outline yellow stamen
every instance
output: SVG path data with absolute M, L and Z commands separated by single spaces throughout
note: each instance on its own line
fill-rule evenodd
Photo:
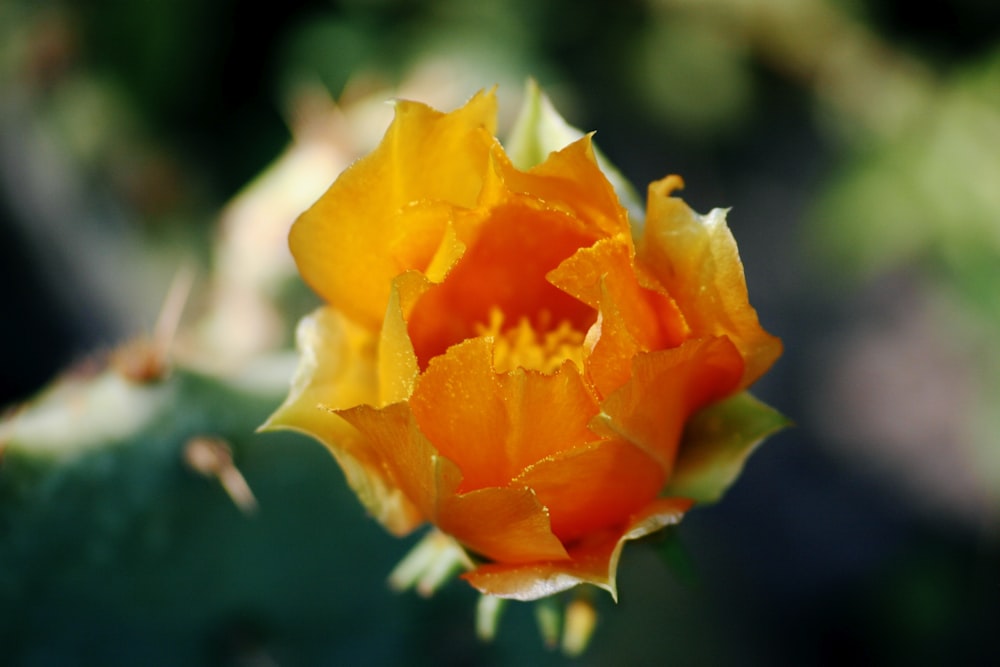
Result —
M 565 361 L 570 360 L 582 370 L 584 333 L 577 330 L 567 321 L 563 321 L 553 328 L 545 327 L 547 318 L 544 313 L 540 319 L 542 325 L 537 330 L 528 319 L 523 317 L 512 327 L 504 328 L 504 315 L 498 308 L 490 310 L 489 323 L 477 325 L 476 331 L 478 335 L 494 338 L 494 367 L 499 372 L 507 372 L 519 367 L 549 373 L 555 372 Z

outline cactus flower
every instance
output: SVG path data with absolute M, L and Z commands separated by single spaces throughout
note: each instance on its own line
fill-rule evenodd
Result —
M 395 119 L 377 149 L 344 171 L 323 196 L 294 223 L 289 242 L 301 276 L 326 303 L 299 324 L 301 363 L 288 398 L 267 425 L 304 431 L 328 446 L 366 509 L 393 534 L 404 535 L 429 522 L 456 542 L 469 557 L 464 579 L 486 595 L 532 601 L 586 582 L 615 593 L 617 562 L 623 543 L 677 522 L 694 503 L 714 500 L 733 480 L 752 445 L 781 425 L 779 416 L 744 392 L 781 355 L 781 341 L 763 330 L 749 302 L 742 265 L 721 209 L 699 216 L 673 194 L 683 183 L 674 175 L 649 185 L 644 225 L 626 208 L 586 134 L 539 156 L 537 164 L 513 164 L 510 154 L 525 154 L 523 145 L 509 151 L 495 137 L 496 99 L 488 90 L 449 114 L 407 100 L 396 103 Z

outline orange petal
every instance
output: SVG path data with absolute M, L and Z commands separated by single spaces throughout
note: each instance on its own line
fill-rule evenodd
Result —
M 583 583 L 591 584 L 606 589 L 617 601 L 616 572 L 620 555 L 625 542 L 643 537 L 670 525 L 677 524 L 692 504 L 691 500 L 680 498 L 656 499 L 633 517 L 623 531 L 610 531 L 594 536 L 593 540 L 578 545 L 569 551 L 570 560 L 559 562 L 541 562 L 516 565 L 493 563 L 482 565 L 462 575 L 470 584 L 484 594 L 525 601 L 547 597 Z
M 334 309 L 322 308 L 301 320 L 297 333 L 298 346 L 301 352 L 300 364 L 288 398 L 262 428 L 295 430 L 314 437 L 328 447 L 344 471 L 347 481 L 367 510 L 391 532 L 398 535 L 407 533 L 423 521 L 421 513 L 387 476 L 379 453 L 348 423 L 328 409 L 376 401 L 377 391 L 374 336 L 367 330 L 351 322 Z
M 599 396 L 603 399 L 625 384 L 631 376 L 632 358 L 642 349 L 629 332 L 613 300 L 607 300 L 602 304 L 597 321 L 588 333 L 585 344 L 586 354 L 584 363 L 587 377 L 593 385 Z
M 601 416 L 591 424 L 595 432 L 621 437 L 639 447 L 657 461 L 668 475 L 672 469 L 684 424 L 695 410 L 734 391 L 743 372 L 743 361 L 735 347 L 725 337 L 690 340 L 676 348 L 639 354 L 633 359 L 632 378 L 603 402 Z
M 419 380 L 410 402 L 420 428 L 444 455 L 457 464 L 463 475 L 462 491 L 505 486 L 526 467 L 552 455 L 598 438 L 588 426 L 599 410 L 573 362 L 566 362 L 554 373 L 548 374 L 520 369 L 497 375 L 492 366 L 492 342 L 486 338 L 474 338 L 450 348 L 446 354 L 434 359 Z
M 458 467 L 446 457 L 441 455 L 420 430 L 407 403 L 398 403 L 379 409 L 362 405 L 338 413 L 355 426 L 380 456 L 389 479 L 421 512 L 427 519 L 474 551 L 498 561 L 514 563 L 566 557 L 565 549 L 551 531 L 547 512 L 530 490 L 523 488 L 487 488 L 460 495 L 456 492 L 462 480 Z
M 376 408 L 370 405 L 360 405 L 336 411 L 338 415 L 357 429 L 368 445 L 378 456 L 389 483 L 400 491 L 418 508 L 424 519 L 433 521 L 440 492 L 439 486 L 444 485 L 446 494 L 459 483 L 461 476 L 453 464 L 440 456 L 434 447 L 420 431 L 406 403 L 395 403 L 381 408 Z
M 502 403 L 507 411 L 507 428 L 504 445 L 505 455 L 511 477 L 543 459 L 594 440 L 598 437 L 589 429 L 589 423 L 598 412 L 598 404 L 586 387 L 575 365 L 566 361 L 555 373 L 548 374 L 520 369 L 499 376 Z
M 529 488 L 520 487 L 479 489 L 465 494 L 441 498 L 435 523 L 443 531 L 453 536 L 472 551 L 498 562 L 509 563 L 520 563 L 568 558 L 564 546 L 552 532 L 548 513 Z
M 644 236 L 637 250 L 638 258 L 678 303 L 695 337 L 726 335 L 736 345 L 747 364 L 739 387 L 746 387 L 766 371 L 781 354 L 782 343 L 761 328 L 755 311 L 749 304 L 746 283 L 736 244 L 725 222 L 725 212 L 717 209 L 705 216 L 696 215 L 681 199 L 670 196 L 673 190 L 682 186 L 681 178 L 674 176 L 652 183 L 649 188 L 648 210 Z
M 451 348 L 444 355 L 434 358 L 419 379 L 410 402 L 411 409 L 423 433 L 433 442 L 442 455 L 455 462 L 463 476 L 462 490 L 507 485 L 511 477 L 505 454 L 504 439 L 509 426 L 507 414 L 502 402 L 498 381 L 492 367 L 492 350 L 490 340 L 473 338 Z
M 442 202 L 451 207 L 470 208 L 475 205 L 489 161 L 489 149 L 494 143 L 496 101 L 492 92 L 475 95 L 465 106 L 446 115 L 414 102 L 398 102 L 395 119 L 378 148 L 343 172 L 329 190 L 294 223 L 288 241 L 304 280 L 328 302 L 371 328 L 377 328 L 385 309 L 392 277 L 410 268 L 425 270 L 438 248 L 449 219 L 440 206 L 427 209 L 422 202 Z
M 591 247 L 581 249 L 548 275 L 549 281 L 601 313 L 600 328 L 591 336 L 591 353 L 588 362 L 588 373 L 601 395 L 605 396 L 625 382 L 629 376 L 631 357 L 638 352 L 674 347 L 682 342 L 689 332 L 682 314 L 670 296 L 642 287 L 635 274 L 630 236 L 620 235 L 612 238 L 603 239 Z
M 662 467 L 645 453 L 629 443 L 619 439 L 594 442 L 551 456 L 528 468 L 515 480 L 515 484 L 523 484 L 534 490 L 540 502 L 548 509 L 553 531 L 566 545 L 586 535 L 617 524 L 649 503 L 663 486 L 665 476 Z
M 590 231 L 582 229 L 578 221 L 559 211 L 548 210 L 530 199 L 515 198 L 482 214 L 488 217 L 479 225 L 474 238 L 463 238 L 468 247 L 441 284 L 432 286 L 416 304 L 409 318 L 410 335 L 422 367 L 432 358 L 442 354 L 451 345 L 476 335 L 476 325 L 487 324 L 491 309 L 499 309 L 511 324 L 526 316 L 537 329 L 566 320 L 582 331 L 589 327 L 594 317 L 593 310 L 554 286 L 546 278 L 546 274 L 579 249 L 593 243 L 596 239 Z

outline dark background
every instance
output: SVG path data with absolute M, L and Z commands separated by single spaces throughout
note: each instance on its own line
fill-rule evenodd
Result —
M 797 423 L 762 446 L 722 504 L 690 513 L 679 532 L 697 571 L 695 584 L 670 572 L 647 544 L 625 549 L 618 607 L 599 597 L 601 623 L 582 664 L 997 664 L 1000 620 L 1000 461 L 996 409 L 1000 387 L 1000 5 L 974 0 L 920 6 L 904 1 L 694 2 L 370 1 L 249 3 L 187 0 L 44 2 L 9 0 L 0 9 L 0 278 L 7 291 L 0 337 L 0 406 L 25 401 L 68 365 L 150 328 L 178 257 L 211 271 L 219 210 L 290 143 L 290 104 L 303 83 L 322 86 L 346 107 L 363 91 L 394 91 L 430 61 L 442 64 L 441 87 L 467 87 L 458 100 L 497 82 L 502 103 L 519 98 L 525 77 L 535 76 L 574 126 L 597 132 L 599 147 L 639 187 L 670 172 L 685 176 L 685 199 L 698 211 L 725 206 L 744 259 L 752 300 L 766 328 L 784 338 L 787 352 L 755 392 Z M 430 601 L 388 592 L 383 578 L 412 542 L 394 540 L 365 518 L 329 455 L 304 437 L 249 435 L 274 405 L 262 400 L 225 421 L 263 511 L 248 521 L 207 481 L 185 474 L 172 457 L 177 442 L 86 457 L 60 471 L 4 460 L 0 548 L 5 568 L 1 653 L 14 665 L 181 664 L 536 664 L 563 660 L 540 647 L 528 605 L 510 608 L 495 645 L 478 644 L 472 632 L 473 593 L 457 581 Z M 209 423 L 238 397 L 196 385 L 197 405 L 184 406 L 190 423 Z M 306 312 L 300 298 L 288 317 Z

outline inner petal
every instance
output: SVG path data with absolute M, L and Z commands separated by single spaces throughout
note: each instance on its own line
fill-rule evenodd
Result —
M 442 283 L 432 286 L 417 302 L 409 316 L 409 331 L 420 366 L 424 370 L 431 358 L 441 354 L 452 345 L 475 336 L 485 327 L 490 327 L 490 312 L 499 311 L 507 325 L 516 326 L 525 319 L 535 332 L 544 332 L 565 322 L 574 330 L 585 332 L 595 319 L 595 310 L 552 285 L 545 275 L 579 249 L 593 244 L 596 240 L 595 233 L 587 230 L 563 212 L 545 209 L 541 204 L 516 201 L 506 203 L 490 211 L 488 219 L 480 226 L 467 250 Z

